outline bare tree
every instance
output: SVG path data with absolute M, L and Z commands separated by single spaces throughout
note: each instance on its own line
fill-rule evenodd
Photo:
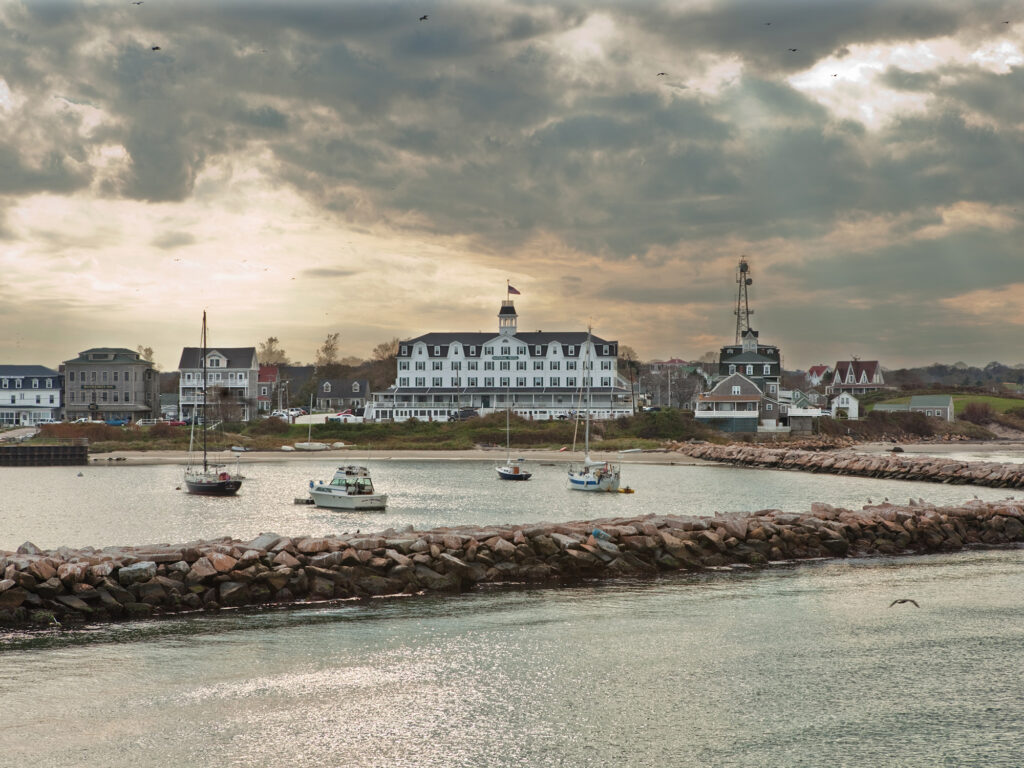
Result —
M 337 364 L 338 346 L 340 333 L 336 332 L 327 334 L 324 343 L 317 349 L 316 354 L 315 364 L 318 369 L 336 365 Z
M 284 350 L 279 347 L 279 341 L 277 337 L 271 336 L 263 342 L 259 342 L 257 355 L 259 362 L 263 364 L 280 365 L 286 365 L 290 364 L 289 359 Z
M 372 354 L 372 359 L 376 361 L 385 361 L 397 356 L 400 340 L 397 336 L 390 340 L 383 342 L 374 347 Z
M 143 346 L 141 344 L 137 346 L 136 351 L 142 360 L 153 361 L 154 352 L 152 347 Z M 159 371 L 160 366 L 158 365 L 153 366 Z

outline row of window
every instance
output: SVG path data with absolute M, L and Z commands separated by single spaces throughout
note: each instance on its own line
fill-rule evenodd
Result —
M 547 361 L 538 360 L 533 362 L 533 371 L 560 371 L 562 361 Z M 447 370 L 458 371 L 462 370 L 462 363 L 458 361 L 452 361 L 448 363 L 444 361 L 432 361 L 430 370 L 439 371 Z M 511 361 L 497 361 L 497 370 L 512 370 Z M 480 361 L 466 361 L 466 370 L 479 370 Z M 415 361 L 413 365 L 414 370 L 421 371 L 426 371 L 426 361 Z M 515 370 L 524 371 L 528 369 L 527 361 L 515 361 Z M 566 370 L 577 370 L 577 360 L 566 360 L 565 365 Z M 613 370 L 613 364 L 609 359 L 600 363 L 600 370 Z M 483 370 L 496 370 L 495 361 L 483 361 Z M 398 367 L 399 371 L 410 370 L 410 361 L 399 361 Z M 584 370 L 593 370 L 593 361 L 584 361 L 582 365 Z M 356 392 L 356 384 L 352 389 Z
M 749 376 L 754 375 L 755 365 L 751 364 L 747 364 L 745 367 L 745 374 Z M 766 376 L 771 375 L 771 364 L 764 364 L 761 375 Z M 731 364 L 729 367 L 729 375 L 737 373 L 737 365 Z
M 117 392 L 101 391 L 97 393 L 96 391 L 68 391 L 68 403 L 104 402 L 108 402 L 108 392 L 109 392 L 111 402 L 132 402 L 131 396 L 131 392 L 127 391 L 123 392 L 123 399 L 121 399 L 121 394 Z
M 502 345 L 498 347 L 490 345 L 482 347 L 484 355 L 494 355 L 496 349 L 501 350 L 497 353 L 504 356 L 513 354 L 511 345 Z M 449 355 L 462 353 L 462 344 L 454 343 L 449 346 Z M 521 355 L 529 355 L 529 346 L 517 345 L 514 354 Z M 604 344 L 601 348 L 601 354 L 605 356 L 612 354 L 612 345 Z M 534 354 L 539 356 L 544 354 L 544 345 L 535 345 Z M 477 346 L 467 346 L 468 356 L 477 356 Z M 573 345 L 568 345 L 565 353 L 570 356 L 575 354 L 577 348 Z M 408 345 L 401 345 L 400 356 L 409 356 Z M 441 355 L 442 346 L 438 345 L 433 345 L 433 356 Z M 553 351 L 559 351 L 560 345 L 554 342 L 551 346 Z M 426 347 L 415 347 L 421 351 Z
M 248 382 L 248 374 L 241 372 L 229 372 L 225 380 L 223 373 L 218 372 L 207 372 L 207 381 L 220 381 L 224 380 L 237 382 L 243 384 Z M 184 375 L 184 382 L 186 383 L 202 381 L 202 375 L 199 373 L 194 374 L 187 371 Z
M 464 385 L 462 377 L 452 377 L 446 385 L 443 377 L 432 377 L 430 386 L 435 387 L 447 386 L 452 387 L 460 387 L 465 386 L 473 388 L 478 387 L 480 379 L 476 377 L 467 377 Z M 514 386 L 510 377 L 498 377 L 496 386 L 503 387 L 527 387 L 528 377 L 516 377 Z M 410 381 L 414 382 L 411 386 L 420 387 L 427 387 L 427 377 L 399 377 L 399 387 L 410 387 Z M 563 386 L 561 377 L 550 377 L 546 386 L 544 377 L 534 377 L 532 387 L 559 387 Z M 495 388 L 495 377 L 483 377 L 483 388 Z M 577 388 L 577 377 L 566 377 L 564 387 Z M 613 383 L 611 377 L 601 377 L 599 386 L 608 387 Z M 594 377 L 586 377 L 589 381 L 589 387 L 594 385 Z
M 77 371 L 70 368 L 67 372 L 67 379 L 70 383 L 76 381 L 83 382 L 89 381 L 94 383 L 98 381 L 102 383 L 124 381 L 122 382 L 138 381 L 138 370 L 127 369 L 123 371 L 113 370 L 114 371 L 102 370 Z M 151 372 L 146 370 L 147 378 Z
M 14 395 L 10 395 L 10 404 L 15 405 L 18 396 Z M 42 404 L 41 395 L 35 395 L 35 404 Z M 55 395 L 49 395 L 49 404 L 55 404 Z M 21 395 L 22 402 L 24 402 L 24 395 Z
M 23 385 L 23 378 L 12 378 L 14 379 L 3 378 L 0 387 L 7 389 L 8 388 L 21 389 Z M 40 379 L 34 377 L 31 381 L 31 388 L 36 389 L 40 388 Z M 52 379 L 46 378 L 44 388 L 52 388 L 53 386 Z M 9 383 L 13 381 L 13 386 Z

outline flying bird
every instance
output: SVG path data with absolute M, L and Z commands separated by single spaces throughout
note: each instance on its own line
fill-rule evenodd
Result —
M 832 74 L 832 77 L 837 77 L 838 75 L 839 74 L 836 73 Z
M 914 599 L 896 599 L 890 604 L 890 608 L 896 605 L 909 603 L 913 605 L 918 608 L 921 606 L 917 603 Z
M 799 50 L 796 48 L 788 48 L 788 51 L 791 52 L 796 52 Z
M 666 72 L 661 72 L 657 73 L 658 78 L 659 77 L 663 76 L 667 76 L 668 73 Z
M 153 51 L 157 51 L 161 50 L 160 46 L 152 46 L 151 49 Z
M 143 4 L 143 0 L 133 0 L 131 4 L 136 5 L 138 6 Z
M 425 21 L 429 19 L 429 15 L 427 15 L 425 14 L 419 18 L 419 21 Z
M 771 24 L 771 22 L 764 22 L 765 27 L 766 26 L 770 26 Z

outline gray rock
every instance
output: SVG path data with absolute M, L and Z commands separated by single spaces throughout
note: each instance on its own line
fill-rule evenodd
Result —
M 156 576 L 157 568 L 157 564 L 152 561 L 144 561 L 120 568 L 118 572 L 118 580 L 121 585 L 126 587 L 138 583 L 148 581 Z

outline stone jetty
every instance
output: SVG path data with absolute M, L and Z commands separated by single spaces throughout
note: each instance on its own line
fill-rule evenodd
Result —
M 902 453 L 869 455 L 848 451 L 821 452 L 808 450 L 769 448 L 756 445 L 716 445 L 708 443 L 675 443 L 672 449 L 693 458 L 745 466 L 891 479 L 924 481 L 951 484 L 966 484 L 1002 488 L 1024 488 L 1024 463 L 971 462 L 955 460 L 945 457 L 912 456 Z
M 770 510 L 724 516 L 647 515 L 643 517 L 479 528 L 465 527 L 320 537 L 290 537 L 267 533 L 247 541 L 223 538 L 180 545 L 42 550 L 27 542 L 15 552 L 0 552 L 0 623 L 23 624 L 147 618 L 154 615 L 258 605 L 300 603 L 400 594 L 461 591 L 488 584 L 566 584 L 590 579 L 655 576 L 669 572 L 757 568 L 775 562 L 810 558 L 885 555 L 958 550 L 967 546 L 999 546 L 1024 541 L 1024 504 L 1015 501 L 985 502 L 976 500 L 957 507 L 935 507 L 916 500 L 905 506 L 887 504 L 847 510 L 816 503 L 803 515 Z

